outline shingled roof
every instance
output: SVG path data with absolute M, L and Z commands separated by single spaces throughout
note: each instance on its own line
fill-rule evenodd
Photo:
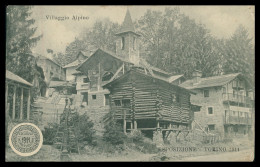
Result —
M 133 73 L 140 75 L 144 76 L 142 77 L 152 78 L 158 81 L 160 81 L 164 83 L 169 85 L 170 86 L 181 89 L 182 90 L 190 93 L 191 94 L 197 94 L 191 90 L 187 89 L 183 87 L 181 87 L 177 85 L 172 84 L 165 80 L 157 77 L 158 76 L 152 76 L 141 72 L 135 69 L 132 69 L 128 71 L 123 75 L 103 85 L 103 88 L 106 88 L 121 80 L 127 76 Z
M 212 87 L 221 86 L 226 84 L 234 79 L 239 76 L 242 76 L 242 74 L 238 73 L 235 73 L 231 74 L 224 75 L 218 76 L 216 76 L 204 78 L 200 78 L 198 82 L 197 83 L 193 83 L 193 80 L 188 80 L 178 86 L 180 86 L 189 89 L 197 89 L 201 88 Z
M 22 78 L 15 74 L 7 70 L 6 71 L 6 79 L 8 79 L 16 82 L 21 83 L 28 86 L 34 86 L 32 84 Z

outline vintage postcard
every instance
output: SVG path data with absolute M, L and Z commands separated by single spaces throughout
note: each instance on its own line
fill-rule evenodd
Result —
M 255 6 L 17 6 L 11 5 L 6 7 L 6 59 L 5 100 L 6 162 L 39 161 L 71 161 L 75 162 L 104 161 L 171 161 L 242 161 L 253 162 L 255 155 Z

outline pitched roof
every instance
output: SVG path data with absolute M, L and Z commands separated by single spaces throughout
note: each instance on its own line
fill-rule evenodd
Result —
M 155 76 L 148 75 L 137 70 L 134 70 L 132 69 L 128 71 L 123 75 L 115 79 L 110 82 L 106 83 L 107 84 L 103 85 L 103 87 L 107 87 L 107 86 L 112 84 L 124 78 L 132 72 L 136 73 L 140 75 L 144 75 L 142 76 L 147 77 L 155 79 L 163 82 L 171 86 L 176 87 L 180 89 L 188 92 L 192 94 L 196 94 L 196 93 L 192 91 L 174 84 L 170 83 L 163 79 L 159 78 Z
M 81 65 L 81 61 L 77 59 L 78 60 L 73 61 L 73 62 L 68 64 L 63 67 L 64 68 L 74 67 L 79 65 L 80 63 Z
M 88 57 L 90 58 L 88 58 L 81 63 L 76 69 L 77 70 L 79 70 L 82 65 L 86 62 L 90 60 L 94 55 L 96 55 L 97 52 L 101 52 L 106 53 L 106 54 L 111 56 L 121 61 L 132 64 L 134 64 L 130 62 L 130 61 L 120 57 L 116 56 L 115 53 L 113 53 L 109 51 L 102 49 L 97 49 L 93 54 Z
M 124 21 L 119 32 L 119 33 L 116 34 L 116 35 L 128 32 L 131 32 L 136 33 L 134 34 L 141 36 L 135 32 L 134 24 L 133 24 L 129 10 L 128 8 L 125 16 Z
M 54 60 L 49 58 L 45 56 L 39 55 L 37 55 L 38 58 L 48 60 L 54 63 L 59 66 L 62 66 Z
M 168 78 L 169 83 L 170 82 L 172 82 L 184 76 L 185 75 L 175 75 Z
M 7 70 L 6 71 L 6 79 L 12 80 L 17 82 L 20 83 L 24 84 L 28 86 L 34 86 L 32 84 L 22 78 L 15 74 Z
M 226 84 L 231 81 L 238 76 L 242 76 L 241 75 L 240 73 L 235 73 L 231 74 L 224 75 L 218 76 L 216 76 L 204 78 L 200 78 L 198 82 L 197 83 L 193 83 L 193 80 L 188 80 L 179 85 L 180 86 L 189 89 L 196 89 L 208 87 L 212 87 L 221 86 Z
M 73 83 L 65 81 L 50 81 L 49 88 L 62 87 L 72 87 L 73 85 L 72 86 Z

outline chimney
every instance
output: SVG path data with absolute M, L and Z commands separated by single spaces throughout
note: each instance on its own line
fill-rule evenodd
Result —
M 193 79 L 193 83 L 198 83 L 198 82 L 200 79 L 202 75 L 202 72 L 198 70 L 194 70 L 192 74 Z

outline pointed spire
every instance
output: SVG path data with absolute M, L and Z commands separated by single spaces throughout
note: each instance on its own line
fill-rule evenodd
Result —
M 133 23 L 131 17 L 130 12 L 127 6 L 127 10 L 126 15 L 124 19 L 124 21 L 119 32 L 120 33 L 115 34 L 117 35 L 128 32 L 132 32 L 139 36 L 141 36 L 135 32 L 134 24 Z
M 121 32 L 126 32 L 130 31 L 135 32 L 135 30 L 131 17 L 129 9 L 127 7 L 126 17 L 125 15 L 124 21 L 122 25 L 120 33 Z

